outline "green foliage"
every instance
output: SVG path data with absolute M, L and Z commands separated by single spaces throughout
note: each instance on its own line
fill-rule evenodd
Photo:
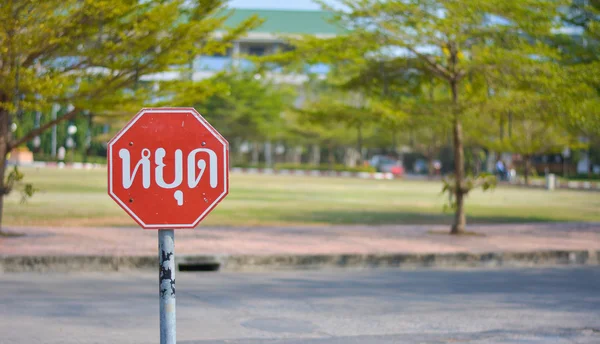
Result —
M 283 163 L 279 163 L 272 166 L 275 171 L 283 170 L 322 171 L 347 172 L 366 172 L 373 173 L 377 171 L 374 167 L 366 165 L 351 167 L 340 164 L 321 164 L 317 165 L 307 164 Z M 265 169 L 269 167 L 264 164 L 236 164 L 232 167 L 243 168 L 250 168 Z
M 567 147 L 574 149 L 583 148 L 583 145 L 579 142 L 577 132 L 571 131 L 565 124 L 566 116 L 561 105 L 556 103 L 557 99 L 554 93 L 544 94 L 540 92 L 504 91 L 494 95 L 481 104 L 477 109 L 479 113 L 469 125 L 472 131 L 481 134 L 472 138 L 474 142 L 493 151 L 504 152 L 511 152 L 525 156 L 530 156 L 538 154 L 552 154 L 559 153 Z
M 34 188 L 32 184 L 23 182 L 25 176 L 18 168 L 16 165 L 10 171 L 6 177 L 4 187 L 3 194 L 7 195 L 14 190 L 20 191 L 21 199 L 21 203 L 26 203 L 27 199 L 32 197 L 38 190 Z
M 596 175 L 580 174 L 576 174 L 578 175 L 568 177 L 567 180 L 578 181 L 600 181 L 600 175 Z
M 142 105 L 159 106 L 167 102 L 171 106 L 198 104 L 221 90 L 209 81 L 196 82 L 188 78 L 182 78 L 184 71 L 191 75 L 188 67 L 196 56 L 225 52 L 236 38 L 260 24 L 260 19 L 252 17 L 231 28 L 225 26 L 225 21 L 231 14 L 226 8 L 226 0 L 201 0 L 197 1 L 177 0 L 123 1 L 101 0 L 12 0 L 0 2 L 0 103 L 0 150 L 5 156 L 0 157 L 0 164 L 4 164 L 6 156 L 14 148 L 27 144 L 37 136 L 44 140 L 49 140 L 43 134 L 55 125 L 84 113 L 88 114 L 86 128 L 93 134 L 92 124 L 99 122 L 103 124 L 124 122 L 137 112 Z M 15 168 L 6 176 L 0 176 L 6 183 L 1 198 L 15 188 L 20 190 L 23 202 L 37 191 L 31 184 L 23 183 L 23 175 Z M 54 103 L 68 108 L 55 119 L 41 118 L 38 124 L 31 120 L 35 112 L 48 113 Z M 78 146 L 86 149 L 87 130 L 80 130 L 74 139 Z M 172 80 L 162 77 L 167 72 L 178 75 Z M 16 123 L 18 131 L 13 134 L 9 128 Z
M 497 183 L 497 178 L 493 174 L 487 173 L 482 173 L 477 176 L 467 176 L 461 185 L 464 194 L 466 195 L 471 191 L 475 189 L 480 188 L 484 191 L 496 189 Z M 456 210 L 457 205 L 456 202 L 456 194 L 457 190 L 456 185 L 456 181 L 452 176 L 441 179 L 443 184 L 441 194 L 448 196 L 448 200 L 443 207 L 444 211 L 452 210 Z
M 527 0 L 471 0 L 451 1 L 429 0 L 406 1 L 398 0 L 341 0 L 338 9 L 327 8 L 335 13 L 335 20 L 341 26 L 348 29 L 347 34 L 332 38 L 306 37 L 291 40 L 297 50 L 278 55 L 271 60 L 293 66 L 299 62 L 323 62 L 335 65 L 330 77 L 332 85 L 366 100 L 356 108 L 389 109 L 381 118 L 394 118 L 386 123 L 411 127 L 415 139 L 424 142 L 418 150 L 432 156 L 444 143 L 444 133 L 452 133 L 453 138 L 455 186 L 444 188 L 455 194 L 465 194 L 474 187 L 489 188 L 488 177 L 475 178 L 464 175 L 464 144 L 485 140 L 494 101 L 503 101 L 510 111 L 522 113 L 523 132 L 531 128 L 529 115 L 544 112 L 550 112 L 540 125 L 544 130 L 555 129 L 552 134 L 562 134 L 561 128 L 565 121 L 551 116 L 572 109 L 584 87 L 565 88 L 568 74 L 560 63 L 560 52 L 548 43 L 548 39 L 561 24 L 557 19 L 569 1 Z M 331 117 L 333 121 L 355 123 L 360 119 L 373 117 L 362 111 L 363 117 L 349 110 L 351 102 L 345 100 L 341 105 L 324 99 L 316 113 L 319 118 Z M 519 103 L 506 104 L 505 92 L 525 92 L 533 99 L 522 107 Z M 511 145 L 539 151 L 544 149 L 529 142 Z M 547 149 L 555 149 L 562 141 Z M 456 225 L 464 230 L 464 222 Z M 456 211 L 464 211 L 460 205 Z M 509 146 L 506 142 L 502 149 Z
M 214 93 L 203 102 L 194 103 L 196 107 L 212 125 L 218 128 L 225 137 L 235 138 L 241 141 L 255 141 L 278 138 L 283 132 L 284 119 L 282 116 L 288 104 L 293 99 L 294 93 L 292 89 L 283 85 L 275 86 L 271 81 L 267 80 L 261 75 L 251 71 L 235 70 L 229 73 L 220 74 L 210 81 L 219 86 L 219 91 Z
M 4 120 L 12 113 L 11 120 L 19 122 L 27 111 L 42 111 L 47 113 L 53 103 L 72 104 L 75 108 L 67 114 L 69 119 L 83 110 L 118 121 L 127 119 L 139 110 L 141 104 L 159 106 L 161 100 L 169 99 L 173 101 L 171 105 L 199 103 L 218 90 L 206 82 L 194 82 L 184 78 L 171 81 L 158 82 L 159 88 L 145 81 L 165 72 L 183 73 L 195 55 L 223 53 L 236 38 L 260 24 L 260 19 L 252 17 L 233 28 L 225 28 L 225 21 L 231 13 L 225 10 L 226 0 L 205 0 L 194 2 L 184 0 L 154 1 L 62 0 L 35 1 L 19 0 L 3 2 L 0 6 L 0 20 L 3 24 L 0 33 L 0 117 Z M 33 138 L 31 131 L 13 139 L 9 144 L 16 146 Z
M 574 35 L 567 32 L 552 36 L 552 43 L 561 53 L 560 60 L 569 72 L 565 80 L 568 91 L 574 87 L 579 96 L 572 99 L 565 111 L 568 115 L 566 119 L 571 129 L 593 140 L 597 140 L 600 134 L 600 56 L 598 52 L 600 48 L 600 3 L 596 1 L 573 1 L 569 7 L 561 13 L 561 19 L 571 27 L 578 34 Z
M 309 80 L 299 91 L 300 96 L 303 100 L 301 104 L 297 104 L 284 114 L 287 131 L 286 139 L 296 143 L 308 143 L 313 144 L 317 143 L 331 147 L 335 146 L 354 145 L 357 141 L 357 130 L 359 126 L 363 132 L 368 131 L 369 119 L 367 114 L 363 114 L 355 101 L 356 107 L 350 106 L 342 101 L 344 97 L 348 99 L 349 95 L 334 88 L 329 83 L 318 80 Z
M 299 164 L 287 163 L 285 164 L 276 164 L 275 167 L 276 170 L 297 170 L 310 171 L 314 170 L 319 171 L 324 171 L 347 172 L 367 172 L 372 173 L 377 172 L 375 168 L 371 166 L 359 166 L 351 167 L 340 164 L 329 165 L 329 164 L 312 165 L 308 164 Z
M 297 132 L 311 139 L 311 143 L 320 142 L 324 145 L 354 146 L 360 152 L 364 147 L 373 146 L 378 147 L 394 145 L 394 138 L 401 130 L 404 117 L 404 113 L 397 111 L 389 101 L 376 97 L 371 96 L 361 91 L 350 91 L 329 82 L 317 81 L 311 81 L 304 91 L 306 100 L 300 106 L 293 109 Z

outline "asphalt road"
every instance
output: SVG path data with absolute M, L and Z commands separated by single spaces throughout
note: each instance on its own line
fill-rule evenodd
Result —
M 254 273 L 177 273 L 177 298 L 178 344 L 209 343 L 331 344 L 376 343 L 600 343 L 600 267 L 587 268 L 441 271 L 427 270 L 413 271 L 385 270 Z M 158 283 L 155 274 L 137 272 L 132 274 L 0 274 L 0 343 L 46 343 L 158 343 Z

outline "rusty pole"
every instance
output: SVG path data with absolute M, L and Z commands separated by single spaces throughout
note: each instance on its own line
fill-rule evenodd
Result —
M 159 287 L 160 309 L 160 344 L 176 344 L 176 309 L 175 286 L 175 267 L 174 244 L 174 231 L 171 229 L 162 229 L 158 231 L 159 247 Z

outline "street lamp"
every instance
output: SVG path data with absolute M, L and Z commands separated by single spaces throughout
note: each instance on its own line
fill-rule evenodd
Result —
M 69 124 L 67 131 L 69 135 L 74 135 L 77 131 L 77 127 L 75 125 L 71 124 L 70 126 Z
M 74 162 L 74 153 L 75 143 L 72 137 L 77 131 L 77 127 L 75 125 L 71 124 L 70 124 L 67 129 L 68 137 L 66 141 L 66 145 L 71 151 L 71 162 Z

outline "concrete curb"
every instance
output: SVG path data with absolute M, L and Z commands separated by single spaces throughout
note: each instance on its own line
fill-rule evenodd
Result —
M 296 270 L 338 268 L 400 268 L 404 269 L 437 268 L 445 269 L 460 268 L 536 267 L 596 265 L 600 265 L 600 251 L 582 251 L 554 250 L 550 251 L 469 253 L 430 254 L 359 254 L 325 255 L 263 255 L 179 256 L 176 261 L 179 271 L 255 271 Z M 146 270 L 153 270 L 157 268 L 157 256 L 2 256 L 0 260 L 0 272 L 6 273 L 25 272 L 96 272 Z

